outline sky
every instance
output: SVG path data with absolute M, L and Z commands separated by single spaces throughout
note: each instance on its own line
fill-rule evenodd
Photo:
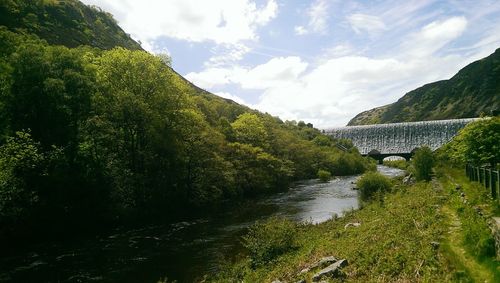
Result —
M 432 81 L 448 79 L 467 64 L 487 56 L 500 47 L 500 0 L 377 0 L 373 1 L 323 0 L 82 0 L 85 4 L 95 5 L 113 14 L 120 26 L 150 52 L 171 55 L 174 69 L 196 85 L 213 93 L 286 120 L 302 120 L 321 129 L 344 125 L 357 114 L 365 110 L 395 102 L 407 92 Z

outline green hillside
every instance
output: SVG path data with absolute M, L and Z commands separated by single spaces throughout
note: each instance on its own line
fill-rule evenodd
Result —
M 76 47 L 82 45 L 87 45 L 97 47 L 103 49 L 110 49 L 114 47 L 122 47 L 133 50 L 137 50 L 141 49 L 140 45 L 136 42 L 118 26 L 112 15 L 96 7 L 91 7 L 75 0 L 0 0 L 0 25 L 20 33 L 34 34 L 45 40 L 50 44 L 61 45 L 69 47 Z
M 472 63 L 461 70 L 450 79 L 428 84 L 407 93 L 395 103 L 366 111 L 358 114 L 347 125 L 357 125 L 414 121 L 477 117 L 483 114 L 499 113 L 500 107 L 500 49 L 497 49 L 492 55 Z

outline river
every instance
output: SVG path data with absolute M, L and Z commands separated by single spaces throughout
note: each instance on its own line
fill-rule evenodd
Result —
M 233 259 L 241 250 L 240 240 L 246 229 L 256 221 L 266 219 L 272 216 L 286 217 L 295 221 L 318 223 L 326 221 L 334 215 L 342 216 L 343 212 L 358 208 L 357 191 L 353 189 L 357 176 L 336 177 L 328 183 L 321 183 L 316 180 L 312 180 L 296 183 L 288 191 L 229 205 L 225 209 L 206 216 L 171 224 L 144 227 L 140 229 L 122 231 L 118 230 L 111 234 L 59 243 L 46 244 L 34 247 L 28 252 L 6 258 L 0 258 L 0 282 L 156 282 L 161 278 L 168 277 L 169 281 L 176 280 L 181 283 L 197 281 L 204 274 L 217 271 L 217 266 L 222 262 Z M 378 165 L 378 169 L 381 173 L 393 177 L 403 174 L 402 170 Z

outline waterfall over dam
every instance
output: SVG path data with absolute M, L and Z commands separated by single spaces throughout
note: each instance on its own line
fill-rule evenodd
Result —
M 469 123 L 482 118 L 470 118 L 468 119 L 459 119 L 428 121 L 368 125 L 340 127 L 325 130 L 325 134 L 338 139 L 350 139 L 359 150 L 362 155 L 379 156 L 401 156 L 408 158 L 417 147 L 428 146 L 434 151 L 451 140 L 463 128 Z

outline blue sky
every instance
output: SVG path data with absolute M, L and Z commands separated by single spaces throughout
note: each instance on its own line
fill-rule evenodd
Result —
M 303 120 L 321 128 L 345 125 L 357 113 L 395 101 L 409 91 L 426 83 L 449 78 L 467 64 L 493 53 L 500 45 L 500 1 L 418 0 L 399 1 L 393 0 L 361 1 L 317 0 L 310 1 L 288 0 L 83 0 L 87 4 L 96 5 L 113 14 L 123 29 L 141 42 L 143 47 L 152 53 L 167 53 L 172 56 L 174 69 L 197 85 L 218 95 L 289 120 Z

